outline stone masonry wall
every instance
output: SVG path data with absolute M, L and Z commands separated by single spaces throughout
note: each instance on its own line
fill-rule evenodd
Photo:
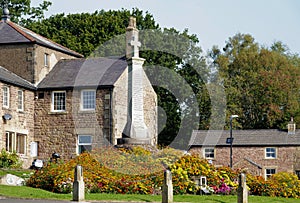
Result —
M 52 153 L 56 152 L 60 154 L 63 159 L 67 160 L 77 155 L 77 150 L 78 134 L 91 135 L 93 136 L 93 149 L 108 144 L 103 135 L 104 117 L 104 103 L 105 95 L 109 94 L 109 89 L 97 90 L 96 97 L 96 110 L 92 111 L 80 111 L 80 90 L 67 90 L 66 93 L 67 97 L 66 104 L 66 112 L 51 112 L 51 103 L 52 91 L 38 92 L 39 97 L 35 105 L 35 138 L 39 143 L 39 158 L 44 159 L 50 158 Z
M 6 149 L 6 132 L 8 131 L 14 133 L 18 133 L 26 135 L 25 141 L 26 139 L 25 154 L 19 154 L 23 162 L 23 168 L 27 168 L 30 166 L 33 159 L 30 155 L 30 143 L 34 141 L 34 92 L 29 90 L 14 86 L 2 83 L 0 83 L 0 113 L 1 117 L 0 126 L 0 149 Z M 9 108 L 3 107 L 3 93 L 2 88 L 5 86 L 9 87 L 10 96 L 8 101 L 10 101 Z M 22 90 L 23 92 L 24 103 L 24 107 L 23 111 L 18 111 L 18 90 Z M 4 114 L 9 114 L 12 116 L 11 120 L 4 120 L 3 117 Z
M 32 44 L 25 44 L 21 45 L 1 45 L 0 48 L 0 66 L 1 66 L 13 72 L 23 78 L 29 81 L 33 81 L 33 67 L 34 63 L 33 52 L 34 49 Z
M 294 172 L 295 160 L 295 152 L 297 151 L 297 147 L 289 146 L 280 147 L 272 146 L 270 147 L 275 147 L 277 150 L 277 156 L 275 159 L 271 159 L 265 158 L 265 147 L 254 147 L 247 146 L 249 147 L 233 147 L 233 168 L 245 168 L 251 173 L 255 175 L 260 175 L 265 176 L 265 168 L 276 168 L 276 172 Z M 229 166 L 230 160 L 230 147 L 215 147 L 215 159 L 212 160 L 213 164 L 217 166 Z M 199 154 L 203 159 L 203 149 L 199 147 L 200 148 L 193 148 L 189 151 Z M 254 162 L 262 167 L 262 169 L 258 169 L 258 167 L 250 163 L 245 158 L 250 160 Z
M 1 66 L 11 71 L 30 82 L 35 84 L 42 80 L 44 77 L 53 67 L 59 60 L 65 58 L 65 59 L 74 58 L 74 57 L 60 52 L 55 50 L 44 47 L 39 45 L 31 44 L 22 44 L 18 45 L 0 45 L 0 66 Z M 44 60 L 44 56 L 45 52 L 49 57 L 49 65 L 45 67 Z

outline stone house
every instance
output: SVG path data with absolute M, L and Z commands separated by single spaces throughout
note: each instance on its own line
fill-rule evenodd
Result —
M 273 174 L 280 172 L 289 172 L 296 173 L 300 178 L 300 131 L 298 130 L 293 131 L 293 133 L 285 131 L 266 129 L 260 130 L 233 130 L 232 135 L 233 135 L 232 152 L 232 165 L 233 169 L 245 169 L 253 175 L 260 175 L 266 178 Z M 230 130 L 216 130 L 206 131 L 198 130 L 193 132 L 192 138 L 190 142 L 190 152 L 199 154 L 203 158 L 208 159 L 210 163 L 214 164 L 216 166 L 230 166 Z
M 137 40 L 134 42 L 128 41 L 126 49 L 126 56 L 115 58 L 94 58 L 86 59 L 80 54 L 41 36 L 10 21 L 8 14 L 3 13 L 2 21 L 0 23 L 0 83 L 1 87 L 0 100 L 2 120 L 0 124 L 0 148 L 11 152 L 16 151 L 24 161 L 24 167 L 29 167 L 34 159 L 49 159 L 54 152 L 59 153 L 63 159 L 69 159 L 84 151 L 107 145 L 126 144 L 143 144 L 156 145 L 157 139 L 157 113 L 156 109 L 157 103 L 156 95 L 142 67 L 144 59 L 138 57 L 138 31 L 133 17 L 127 29 L 127 40 Z

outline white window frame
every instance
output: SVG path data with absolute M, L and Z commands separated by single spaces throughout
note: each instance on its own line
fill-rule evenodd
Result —
M 265 150 L 265 159 L 276 159 L 277 157 L 277 148 L 275 147 L 266 147 Z M 275 150 L 273 151 L 268 151 L 270 150 Z
M 96 106 L 96 90 L 94 89 L 83 89 L 85 90 L 81 90 L 81 102 L 80 107 L 81 105 L 81 110 L 86 111 L 95 110 Z M 94 105 L 93 107 L 85 107 L 85 102 L 93 101 L 89 99 L 93 99 Z M 93 97 L 89 97 L 89 95 L 87 99 L 85 96 L 85 95 L 83 94 L 88 92 L 92 92 L 94 93 Z M 90 105 L 89 103 L 88 105 Z
M 44 53 L 44 66 L 47 67 L 49 66 L 49 54 L 48 53 Z
M 24 111 L 24 91 L 22 90 L 18 90 L 18 111 Z
M 19 133 L 8 131 L 6 131 L 6 151 L 11 152 L 15 152 L 19 154 L 25 155 L 26 154 L 27 136 L 26 134 Z M 20 141 L 24 142 L 20 145 Z M 20 138 L 23 137 L 23 139 Z M 20 148 L 21 147 L 23 148 Z
M 52 91 L 52 96 L 51 107 L 51 111 L 54 112 L 65 112 L 66 110 L 66 91 Z M 63 93 L 64 95 L 64 102 L 63 100 L 64 105 L 64 109 L 55 109 L 55 95 L 56 93 L 59 94 Z M 60 106 L 62 105 L 58 105 L 56 106 Z
M 8 108 L 9 108 L 10 102 L 10 88 L 7 86 L 3 86 L 2 90 L 3 94 L 3 107 Z
M 207 147 L 203 148 L 203 157 L 206 159 L 211 160 L 215 159 L 215 148 L 213 147 Z M 212 157 L 207 155 L 213 155 L 213 157 Z M 212 153 L 211 151 L 212 149 Z
M 272 175 L 277 173 L 277 171 L 276 167 L 266 167 L 265 170 L 265 180 L 266 180 Z M 274 173 L 270 173 L 270 172 L 267 173 L 268 170 L 274 170 Z
M 80 146 L 91 146 L 92 149 L 92 139 L 93 139 L 92 135 L 83 134 L 79 134 L 81 135 L 78 135 L 77 148 L 77 154 L 81 154 L 83 152 L 81 151 L 80 150 Z M 90 137 L 90 142 L 81 143 L 80 141 L 80 137 Z
M 16 148 L 16 137 L 14 132 L 5 131 L 7 132 L 5 132 L 6 136 L 6 151 L 10 152 L 14 152 Z

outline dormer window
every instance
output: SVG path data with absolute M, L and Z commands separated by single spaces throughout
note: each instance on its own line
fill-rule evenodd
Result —
M 49 54 L 45 53 L 44 56 L 44 66 L 47 67 L 49 66 Z

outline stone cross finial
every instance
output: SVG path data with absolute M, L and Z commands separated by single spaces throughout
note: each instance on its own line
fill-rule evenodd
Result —
M 137 40 L 135 36 L 132 36 L 132 41 L 131 39 L 130 44 L 133 48 L 133 54 L 134 52 L 133 56 L 135 57 L 139 57 L 139 48 L 141 45 L 141 43 Z
M 136 28 L 136 18 L 132 17 L 130 17 L 129 22 L 129 26 L 127 27 L 131 27 Z

